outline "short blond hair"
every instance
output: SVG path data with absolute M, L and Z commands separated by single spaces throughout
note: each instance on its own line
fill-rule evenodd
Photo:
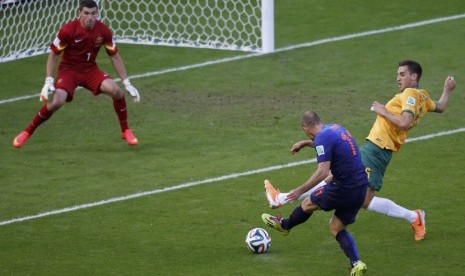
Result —
M 322 123 L 322 121 L 321 119 L 316 112 L 312 111 L 306 111 L 302 117 L 301 124 L 302 127 L 312 128 L 314 126 Z

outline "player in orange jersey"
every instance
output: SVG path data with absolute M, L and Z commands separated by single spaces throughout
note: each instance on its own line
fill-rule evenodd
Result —
M 118 76 L 123 80 L 123 84 L 135 102 L 140 102 L 140 97 L 138 91 L 129 81 L 123 61 L 114 42 L 111 31 L 105 24 L 98 20 L 98 7 L 95 1 L 85 0 L 80 3 L 78 18 L 62 26 L 50 47 L 51 51 L 48 58 L 46 68 L 46 79 L 40 95 L 40 100 L 47 103 L 43 106 L 26 129 L 13 139 L 13 146 L 20 149 L 39 126 L 48 119 L 67 102 L 71 102 L 74 96 L 74 92 L 78 85 L 88 89 L 95 95 L 102 93 L 110 96 L 113 100 L 114 109 L 118 117 L 122 133 L 122 138 L 131 146 L 138 145 L 138 140 L 128 126 L 127 117 L 127 107 L 124 93 L 112 78 L 98 67 L 96 63 L 96 58 L 101 47 L 104 47 Z M 55 82 L 53 77 L 57 66 L 60 54 L 62 56 L 58 69 Z M 48 98 L 49 91 L 53 91 L 53 99 L 48 103 Z

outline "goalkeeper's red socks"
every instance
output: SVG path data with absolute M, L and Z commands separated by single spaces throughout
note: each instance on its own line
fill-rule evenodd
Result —
M 31 135 L 33 134 L 33 133 L 36 129 L 38 127 L 52 116 L 53 112 L 52 112 L 47 109 L 47 105 L 44 105 L 36 115 L 32 121 L 29 125 L 25 130 L 27 132 Z
M 21 148 L 23 145 L 30 137 L 38 126 L 39 126 L 44 122 L 50 118 L 53 113 L 48 110 L 46 105 L 44 105 L 36 115 L 32 121 L 27 128 L 15 137 L 12 144 L 16 148 Z
M 113 100 L 113 103 L 114 109 L 118 117 L 120 125 L 122 132 L 124 132 L 127 128 L 128 130 L 127 113 L 127 105 L 125 99 L 125 97 L 120 98 L 122 99 L 117 100 Z

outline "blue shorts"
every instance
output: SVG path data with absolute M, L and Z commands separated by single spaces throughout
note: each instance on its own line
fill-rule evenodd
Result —
M 348 189 L 334 183 L 330 183 L 316 190 L 310 195 L 311 201 L 321 209 L 326 211 L 335 210 L 334 215 L 341 220 L 344 225 L 348 225 L 354 223 L 358 212 L 362 206 L 364 202 L 367 189 L 367 185 L 352 188 Z

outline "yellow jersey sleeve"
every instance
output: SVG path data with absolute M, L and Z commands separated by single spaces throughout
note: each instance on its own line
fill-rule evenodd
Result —
M 410 112 L 414 117 L 414 119 L 412 127 L 418 124 L 422 117 L 428 112 L 434 111 L 436 108 L 435 102 L 431 100 L 427 91 L 422 89 L 414 88 L 407 88 L 402 92 L 395 95 L 385 106 L 388 111 L 399 116 L 404 112 Z M 380 148 L 387 149 L 397 152 L 404 143 L 408 135 L 408 130 L 401 129 L 382 116 L 378 115 L 377 116 L 376 120 L 371 129 L 367 139 L 379 146 Z

